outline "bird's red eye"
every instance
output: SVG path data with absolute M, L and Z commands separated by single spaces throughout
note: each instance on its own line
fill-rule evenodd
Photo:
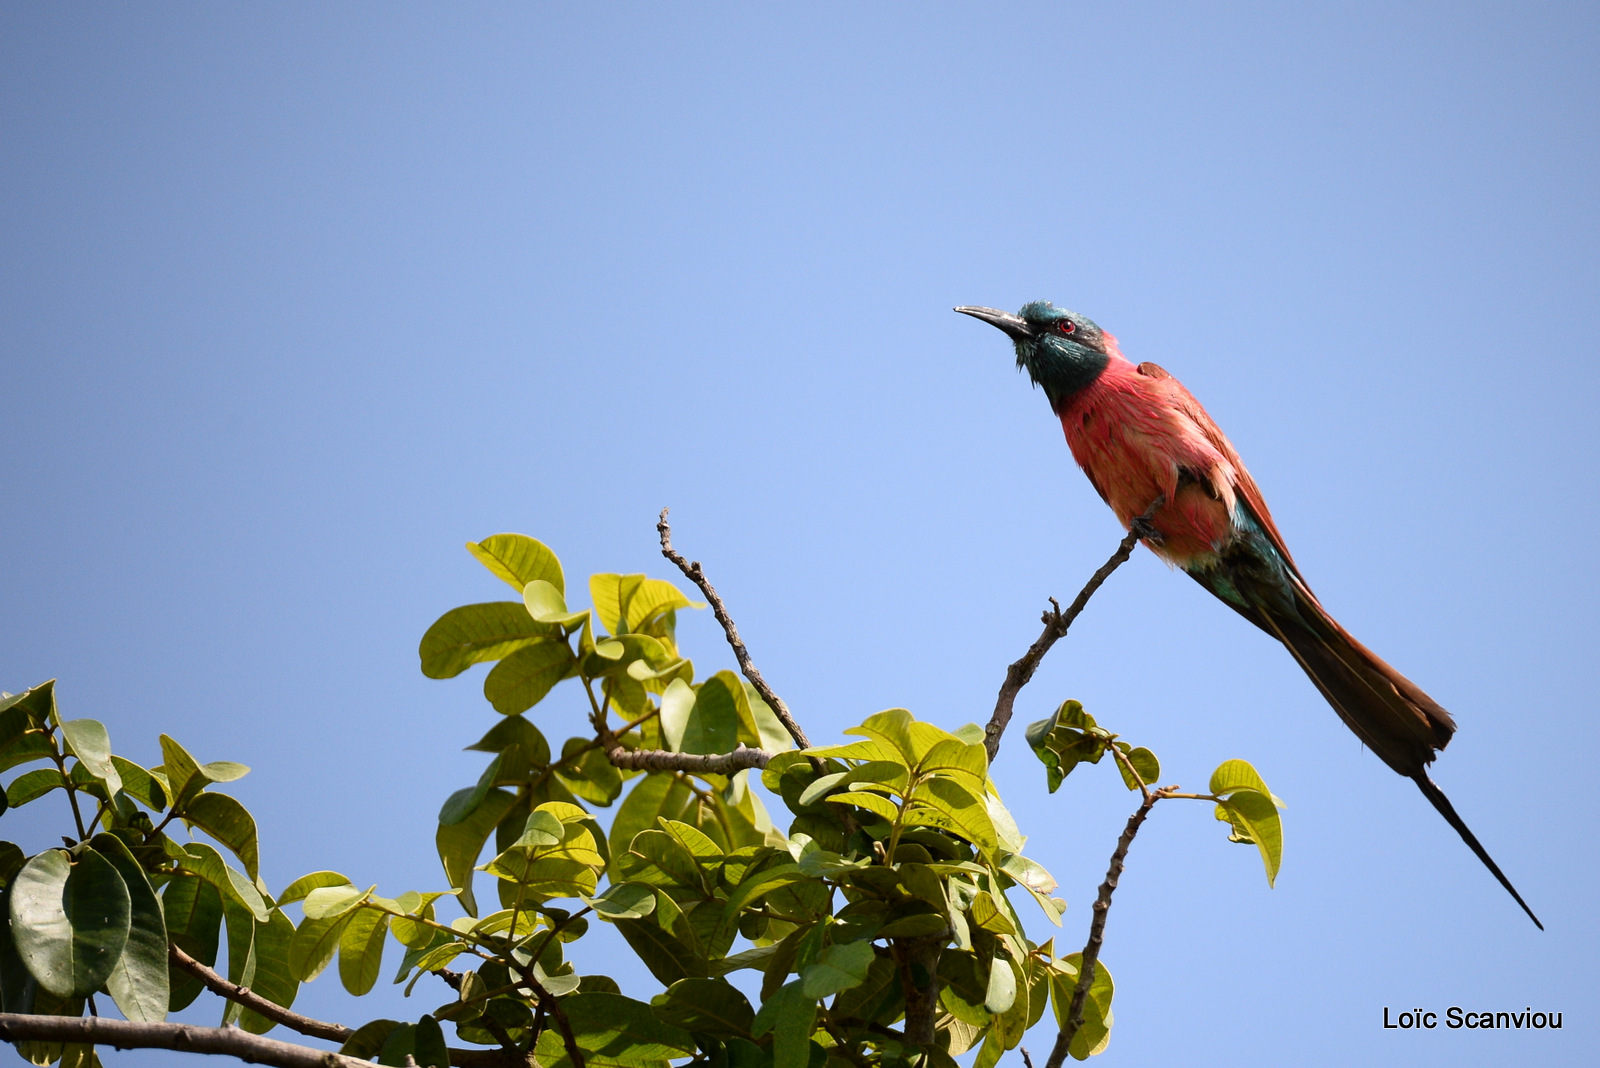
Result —
M 1070 334 L 1076 331 L 1076 326 L 1071 320 L 1060 322 L 1058 327 L 1059 331 L 1064 334 Z

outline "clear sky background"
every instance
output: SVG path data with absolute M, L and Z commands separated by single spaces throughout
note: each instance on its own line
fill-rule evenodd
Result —
M 1144 551 L 1113 577 L 1018 702 L 1023 723 L 1069 697 L 1163 759 L 1164 779 L 1199 788 L 1222 758 L 1249 758 L 1289 806 L 1278 887 L 1201 805 L 1162 804 L 1135 845 L 1106 933 L 1117 1024 L 1102 1064 L 1591 1064 L 1598 1051 L 1594 710 L 1600 278 L 1600 20 L 1592 5 L 701 5 L 34 5 L 0 7 L 0 477 L 0 687 L 14 691 L 57 676 L 64 714 L 104 719 L 120 752 L 156 764 L 158 732 L 256 769 L 235 791 L 258 816 L 269 884 L 329 866 L 390 893 L 444 885 L 431 843 L 438 804 L 484 765 L 461 749 L 496 720 L 472 674 L 443 683 L 419 675 L 416 641 L 443 610 L 509 595 L 460 546 L 500 530 L 546 540 L 577 579 L 602 569 L 673 577 L 655 549 L 655 512 L 670 504 L 679 547 L 708 566 L 767 675 L 816 739 L 898 704 L 948 727 L 987 718 L 1005 667 L 1035 637 L 1046 596 L 1071 597 L 1121 536 L 997 331 L 948 309 L 1046 298 L 1090 316 L 1186 383 L 1239 446 L 1309 580 L 1343 623 L 1454 711 L 1461 728 L 1435 776 L 1548 925 L 1538 933 L 1413 788 L 1361 748 L 1279 647 Z M 1108 766 L 1076 773 L 1056 796 L 1015 730 L 995 773 L 1069 905 L 1063 939 L 1081 946 L 1095 889 L 1132 801 Z M 1560 1033 L 1384 1032 L 1384 1006 L 1564 1011 Z M 445 991 L 352 1003 L 325 974 L 299 1007 L 347 1021 L 427 1011 Z M 702 675 L 733 662 L 704 613 L 681 624 Z M 581 729 L 571 693 L 535 711 L 555 739 Z M 2 821 L 31 852 L 50 844 L 53 826 L 25 811 Z M 170 1064 L 174 1055 L 109 1054 L 108 1063 Z

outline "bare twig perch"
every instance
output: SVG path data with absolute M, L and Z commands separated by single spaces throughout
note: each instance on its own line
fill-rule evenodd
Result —
M 707 579 L 699 562 L 690 563 L 672 547 L 671 532 L 667 519 L 668 509 L 662 508 L 657 525 L 663 555 L 677 566 L 702 592 L 711 606 L 725 633 L 742 673 L 768 705 L 801 749 L 810 748 L 809 740 L 792 716 L 787 706 L 766 682 L 754 664 L 723 601 Z
M 1032 677 L 1042 659 L 1056 641 L 1063 637 L 1096 591 L 1118 567 L 1129 559 L 1137 541 L 1154 533 L 1148 527 L 1149 520 L 1166 500 L 1161 494 L 1143 514 L 1133 521 L 1130 529 L 1110 558 L 1093 575 L 1064 612 L 1054 598 L 1050 598 L 1052 608 L 1043 614 L 1044 630 L 1023 656 L 1009 667 L 998 695 L 994 711 L 985 729 L 985 745 L 991 764 L 996 757 L 1002 735 L 1012 717 L 1015 698 Z

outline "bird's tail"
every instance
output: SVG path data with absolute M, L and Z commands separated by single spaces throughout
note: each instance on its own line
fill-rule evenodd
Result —
M 1422 793 L 1542 931 L 1544 926 L 1427 773 L 1426 766 L 1449 741 L 1455 729 L 1454 720 L 1432 698 L 1344 630 L 1302 584 L 1296 582 L 1291 612 L 1268 602 L 1246 615 L 1281 640 L 1346 724 L 1393 770 L 1415 781 Z
M 1428 800 L 1542 931 L 1542 924 L 1427 773 L 1425 768 L 1448 743 L 1456 728 L 1450 714 L 1412 682 L 1354 638 L 1330 616 L 1275 547 L 1254 547 L 1256 551 L 1223 558 L 1218 566 L 1188 571 L 1197 581 L 1253 623 L 1282 642 L 1347 726 L 1394 771 L 1415 781 Z
M 1420 771 L 1412 777 L 1423 794 L 1443 817 L 1457 832 L 1468 846 L 1510 894 L 1540 930 L 1544 929 L 1541 922 L 1455 810 L 1449 799 L 1424 771 Z

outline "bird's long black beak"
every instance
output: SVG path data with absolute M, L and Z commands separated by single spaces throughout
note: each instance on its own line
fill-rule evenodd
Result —
M 1004 332 L 1015 341 L 1028 340 L 1034 338 L 1034 333 L 1027 323 L 1017 315 L 991 308 L 979 306 L 960 306 L 953 308 L 956 312 L 968 315 L 988 323 Z

